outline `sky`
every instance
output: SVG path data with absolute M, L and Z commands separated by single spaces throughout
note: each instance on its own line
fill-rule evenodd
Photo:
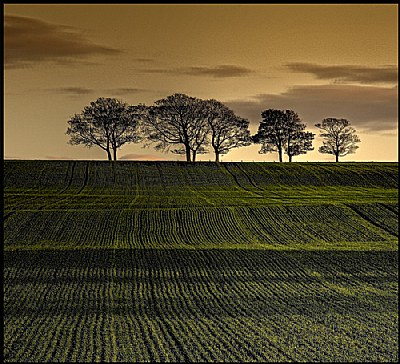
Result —
M 204 99 L 216 99 L 232 109 L 237 115 L 249 119 L 251 133 L 256 134 L 261 118 L 261 111 L 268 109 L 293 109 L 316 137 L 313 143 L 315 149 L 303 155 L 294 157 L 293 161 L 334 161 L 334 156 L 317 152 L 323 141 L 314 125 L 329 117 L 348 119 L 361 139 L 356 153 L 343 157 L 340 161 L 398 161 L 398 4 L 321 5 L 267 4 L 175 4 L 119 4 L 73 4 L 5 4 L 4 10 L 4 159 L 107 159 L 106 153 L 98 147 L 70 146 L 66 132 L 70 118 L 99 97 L 114 97 L 133 105 L 142 104 L 153 105 L 155 101 L 178 92 Z M 126 144 L 117 152 L 120 160 L 183 160 L 184 156 L 157 151 L 152 147 L 143 148 L 143 144 Z M 278 161 L 277 153 L 259 154 L 259 144 L 233 150 L 222 157 L 221 161 Z M 206 161 L 215 159 L 212 151 L 197 158 Z

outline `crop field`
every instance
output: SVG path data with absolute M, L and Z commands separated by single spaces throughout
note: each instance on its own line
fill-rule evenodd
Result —
M 4 183 L 4 226 L 3 244 L 4 266 L 4 358 L 6 362 L 155 362 L 285 362 L 289 361 L 342 362 L 398 362 L 398 163 L 227 163 L 60 161 L 16 161 L 3 161 Z

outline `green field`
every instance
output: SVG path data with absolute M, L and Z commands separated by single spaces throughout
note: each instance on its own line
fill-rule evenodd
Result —
M 182 162 L 4 161 L 4 357 L 6 361 L 56 362 L 65 361 L 141 361 L 285 361 L 398 362 L 398 163 L 188 163 Z

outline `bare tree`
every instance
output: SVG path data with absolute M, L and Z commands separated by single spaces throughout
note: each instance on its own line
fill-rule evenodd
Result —
M 196 121 L 193 127 L 192 132 L 192 136 L 190 144 L 190 148 L 192 152 L 192 161 L 195 162 L 197 154 L 205 154 L 209 152 L 205 147 L 209 144 L 208 137 L 209 132 L 210 128 L 204 116 L 205 111 L 204 106 L 205 106 L 202 101 L 198 111 L 199 113 L 199 117 Z
M 106 151 L 108 160 L 112 160 L 110 137 L 109 129 L 107 124 L 100 127 L 95 123 L 93 119 L 87 120 L 80 114 L 75 114 L 68 122 L 69 126 L 66 133 L 68 135 L 70 135 L 70 139 L 68 143 L 72 145 L 77 145 L 82 144 L 89 148 L 95 145 Z
M 204 114 L 202 108 L 202 100 L 182 94 L 173 94 L 164 99 L 157 100 L 154 106 L 149 107 L 146 113 L 142 117 L 145 133 L 150 144 L 156 142 L 155 149 L 164 150 L 170 150 L 171 146 L 178 146 L 170 152 L 186 155 L 186 160 L 190 162 L 192 159 L 191 153 L 195 157 L 202 149 L 206 141 L 205 135 L 207 134 L 202 128 L 204 125 Z
M 205 101 L 206 109 L 206 118 L 208 123 L 211 136 L 211 146 L 213 147 L 215 155 L 215 161 L 219 162 L 220 155 L 227 154 L 231 149 L 250 145 L 252 142 L 250 137 L 249 124 L 249 120 L 236 116 L 233 111 L 220 102 L 213 99 Z
M 139 142 L 141 139 L 137 133 L 137 129 L 139 117 L 136 114 L 135 108 L 119 100 L 111 98 L 99 98 L 95 101 L 90 103 L 90 105 L 85 107 L 80 114 L 75 114 L 68 122 L 69 125 L 66 134 L 70 136 L 69 144 L 76 145 L 82 144 L 88 147 L 97 146 L 106 151 L 108 160 L 117 159 L 117 151 L 123 144 L 134 142 Z
M 140 114 L 141 106 L 129 106 L 124 103 L 119 105 L 118 110 L 116 113 L 119 117 L 117 116 L 113 119 L 111 131 L 111 146 L 113 150 L 113 154 L 114 160 L 117 160 L 117 150 L 123 145 L 127 143 L 139 143 L 142 139 L 138 132 L 138 126 L 140 119 Z
M 205 108 L 204 101 L 198 99 L 198 111 L 197 109 L 198 116 L 193 122 L 191 129 L 191 137 L 189 141 L 189 149 L 190 147 L 192 161 L 195 162 L 198 154 L 204 154 L 208 153 L 207 147 L 209 143 L 209 137 L 208 139 L 210 129 L 205 116 Z M 172 153 L 179 154 L 186 154 L 186 151 L 184 147 L 182 147 L 171 150 Z
M 323 145 L 319 147 L 319 152 L 322 153 L 335 155 L 335 161 L 339 163 L 339 158 L 355 152 L 358 147 L 356 143 L 360 142 L 359 137 L 355 134 L 356 130 L 350 126 L 350 122 L 346 119 L 327 118 L 322 120 L 322 122 L 314 125 L 321 130 L 320 136 L 324 138 Z
M 285 110 L 269 109 L 262 112 L 262 120 L 260 123 L 258 131 L 252 138 L 255 143 L 261 143 L 261 148 L 259 153 L 278 152 L 279 158 L 279 162 L 283 162 L 283 152 L 285 151 L 291 163 L 293 156 L 306 153 L 308 151 L 313 149 L 312 142 L 314 134 L 304 131 L 306 125 L 301 123 L 301 120 L 298 115 L 292 110 Z

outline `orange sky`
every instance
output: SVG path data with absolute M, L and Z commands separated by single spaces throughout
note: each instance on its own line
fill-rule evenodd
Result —
M 105 153 L 100 149 L 69 145 L 65 134 L 68 118 L 99 97 L 117 97 L 131 104 L 143 103 L 150 105 L 156 100 L 178 92 L 201 98 L 215 98 L 233 109 L 238 115 L 249 119 L 252 133 L 256 132 L 263 110 L 270 108 L 291 109 L 297 112 L 310 131 L 317 132 L 313 125 L 326 117 L 348 118 L 362 139 L 357 152 L 341 159 L 345 161 L 398 161 L 397 83 L 398 5 L 147 5 L 4 5 L 5 41 L 4 158 L 41 159 L 106 159 Z M 132 144 L 120 148 L 119 157 L 125 159 L 179 159 L 183 157 Z M 222 161 L 238 160 L 277 161 L 277 153 L 258 155 L 258 145 L 237 149 L 222 157 Z M 317 136 L 314 142 L 315 151 L 296 157 L 294 161 L 334 161 L 333 156 L 320 154 L 317 149 L 323 142 Z M 198 158 L 205 161 L 214 158 L 211 152 Z

